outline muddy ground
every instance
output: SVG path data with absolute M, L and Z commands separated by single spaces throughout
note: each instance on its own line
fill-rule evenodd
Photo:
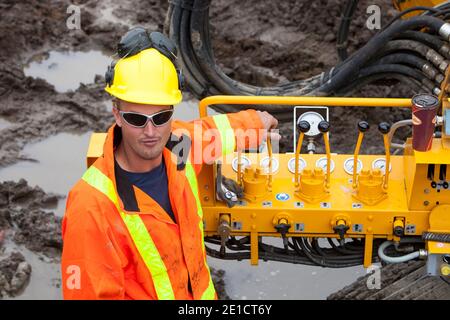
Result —
M 26 77 L 23 68 L 36 55 L 44 56 L 51 50 L 99 50 L 112 55 L 117 42 L 130 26 L 139 25 L 155 30 L 162 30 L 168 4 L 167 0 L 138 1 L 132 0 L 79 1 L 57 0 L 26 0 L 22 1 L 0 0 L 0 102 L 0 118 L 13 124 L 0 131 L 0 168 L 23 160 L 32 161 L 22 151 L 25 145 L 62 132 L 104 131 L 112 123 L 112 116 L 105 106 L 109 97 L 103 92 L 104 82 L 103 75 L 99 75 L 94 83 L 80 86 L 78 90 L 61 93 L 56 92 L 54 87 L 43 80 Z M 300 1 L 292 0 L 277 2 L 266 0 L 260 1 L 212 0 L 211 11 L 215 54 L 227 73 L 236 79 L 258 85 L 271 85 L 282 81 L 306 78 L 317 74 L 331 67 L 338 61 L 335 48 L 335 37 L 343 1 Z M 30 188 L 25 180 L 5 182 L 0 178 L 0 297 L 17 295 L 26 283 L 32 270 L 19 252 L 7 254 L 1 249 L 3 241 L 11 241 L 25 246 L 30 250 L 58 260 L 61 251 L 60 220 L 44 209 L 51 207 L 60 195 L 50 195 L 38 188 Z M 332 152 L 350 152 L 356 138 L 356 120 L 368 119 L 374 124 L 383 121 L 393 122 L 408 116 L 406 111 L 338 109 L 331 111 L 331 132 Z M 363 0 L 360 4 L 350 35 L 350 52 L 363 45 L 374 32 L 364 28 L 365 10 L 368 4 L 380 4 L 384 22 L 394 14 L 389 0 Z M 368 86 L 357 94 L 364 96 L 408 96 L 412 94 L 406 86 Z M 67 30 L 66 21 L 69 15 L 66 11 L 70 4 L 79 5 L 81 9 L 81 30 Z M 380 138 L 373 133 L 368 135 L 366 152 L 382 151 Z M 282 126 L 285 133 L 281 144 L 282 148 L 292 145 L 289 124 Z M 226 297 L 221 270 L 214 274 L 222 297 Z M 185 98 L 192 98 L 186 93 Z

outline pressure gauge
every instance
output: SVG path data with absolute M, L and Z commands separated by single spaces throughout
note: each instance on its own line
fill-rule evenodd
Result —
M 351 175 L 353 174 L 354 158 L 352 157 L 347 159 L 346 159 L 344 163 L 344 169 L 346 172 L 347 173 Z M 357 173 L 358 173 L 362 170 L 363 166 L 363 164 L 361 160 L 359 158 L 357 161 Z
M 385 173 L 386 162 L 385 158 L 376 158 L 372 163 L 372 168 L 374 169 L 378 169 L 383 173 Z M 389 169 L 389 173 L 392 169 L 392 165 L 390 162 Z
M 295 156 L 288 161 L 288 168 L 291 173 L 295 173 Z M 301 172 L 305 167 L 306 169 L 306 161 L 302 158 L 300 157 L 298 161 L 299 167 L 299 172 Z
M 325 173 L 327 170 L 327 158 L 325 157 L 321 157 L 323 158 L 319 158 L 316 162 L 316 167 L 322 168 Z M 330 163 L 330 173 L 334 171 L 335 165 L 334 161 L 331 158 Z
M 269 157 L 265 157 L 260 161 L 260 165 L 263 169 L 263 172 L 266 174 L 270 173 L 269 172 Z M 271 173 L 277 172 L 279 168 L 279 164 L 278 160 L 273 157 L 272 158 L 272 171 Z
M 247 157 L 243 156 L 241 156 L 241 172 L 243 171 L 245 167 L 249 167 L 251 166 L 251 162 Z M 232 161 L 232 167 L 235 172 L 237 172 L 238 168 L 238 157 L 235 157 Z
M 310 129 L 309 131 L 305 133 L 305 135 L 310 137 L 314 137 L 320 134 L 320 132 L 318 128 L 318 124 L 325 119 L 323 117 L 321 114 L 313 111 L 307 111 L 299 116 L 298 121 L 297 119 L 297 124 L 301 121 L 307 121 L 310 125 Z

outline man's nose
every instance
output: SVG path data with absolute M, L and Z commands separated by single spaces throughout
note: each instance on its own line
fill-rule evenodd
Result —
M 153 122 L 149 119 L 145 127 L 144 128 L 144 133 L 150 136 L 153 136 L 156 132 L 157 129 L 156 128 L 153 124 Z

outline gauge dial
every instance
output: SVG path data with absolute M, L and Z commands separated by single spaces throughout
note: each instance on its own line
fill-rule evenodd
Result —
M 245 167 L 249 167 L 251 166 L 251 162 L 247 157 L 243 156 L 241 156 L 241 170 L 243 171 Z M 238 157 L 235 157 L 232 161 L 232 167 L 235 172 L 237 172 L 238 162 Z
M 354 158 L 352 157 L 347 159 L 346 159 L 344 163 L 344 169 L 347 173 L 351 175 L 353 174 Z M 358 173 L 362 170 L 363 166 L 363 164 L 361 160 L 359 158 L 357 161 L 357 173 Z
M 378 169 L 383 173 L 385 173 L 386 162 L 385 158 L 376 158 L 372 163 L 372 168 L 374 169 Z M 389 168 L 389 173 L 392 169 L 392 163 L 390 163 Z
M 291 173 L 295 173 L 295 156 L 288 161 L 288 168 Z M 301 172 L 305 167 L 306 169 L 306 161 L 302 158 L 300 157 L 298 162 L 299 164 L 299 172 Z
M 260 165 L 263 169 L 263 171 L 265 174 L 269 173 L 269 157 L 265 157 L 260 161 Z M 278 171 L 279 167 L 279 162 L 276 158 L 272 157 L 272 171 L 271 173 Z
M 318 124 L 325 119 L 323 117 L 321 114 L 313 111 L 309 111 L 300 115 L 300 116 L 297 121 L 298 124 L 301 121 L 307 121 L 310 125 L 310 129 L 309 131 L 305 133 L 305 135 L 310 137 L 314 137 L 320 134 L 320 132 L 318 128 Z
M 322 168 L 325 173 L 327 169 L 327 159 L 326 157 L 322 157 L 316 161 L 316 167 L 318 167 Z M 330 173 L 334 171 L 335 165 L 334 161 L 331 158 L 330 165 Z

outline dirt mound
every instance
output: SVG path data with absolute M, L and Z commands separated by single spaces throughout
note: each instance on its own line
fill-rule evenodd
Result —
M 61 226 L 61 219 L 53 213 L 43 210 L 55 207 L 60 196 L 45 193 L 40 187 L 30 187 L 23 179 L 18 182 L 9 181 L 0 183 L 0 224 L 0 230 L 6 237 L 10 237 L 17 244 L 25 245 L 30 250 L 37 253 L 41 253 L 52 258 L 59 258 L 62 249 Z
M 3 258 L 0 255 L 0 298 L 9 297 L 13 297 L 21 293 L 28 283 L 30 278 L 32 269 L 30 265 L 26 261 L 22 254 L 18 252 L 13 252 L 7 256 Z
M 14 249 L 8 254 L 5 243 L 13 243 L 13 248 L 17 245 L 22 245 L 33 252 L 48 257 L 50 261 L 58 261 L 62 251 L 61 224 L 61 218 L 56 217 L 54 213 L 44 210 L 55 207 L 60 196 L 45 193 L 40 187 L 30 187 L 23 179 L 18 182 L 9 181 L 0 183 L 0 297 L 13 297 L 21 294 L 28 283 L 32 272 L 30 265 L 21 253 Z

